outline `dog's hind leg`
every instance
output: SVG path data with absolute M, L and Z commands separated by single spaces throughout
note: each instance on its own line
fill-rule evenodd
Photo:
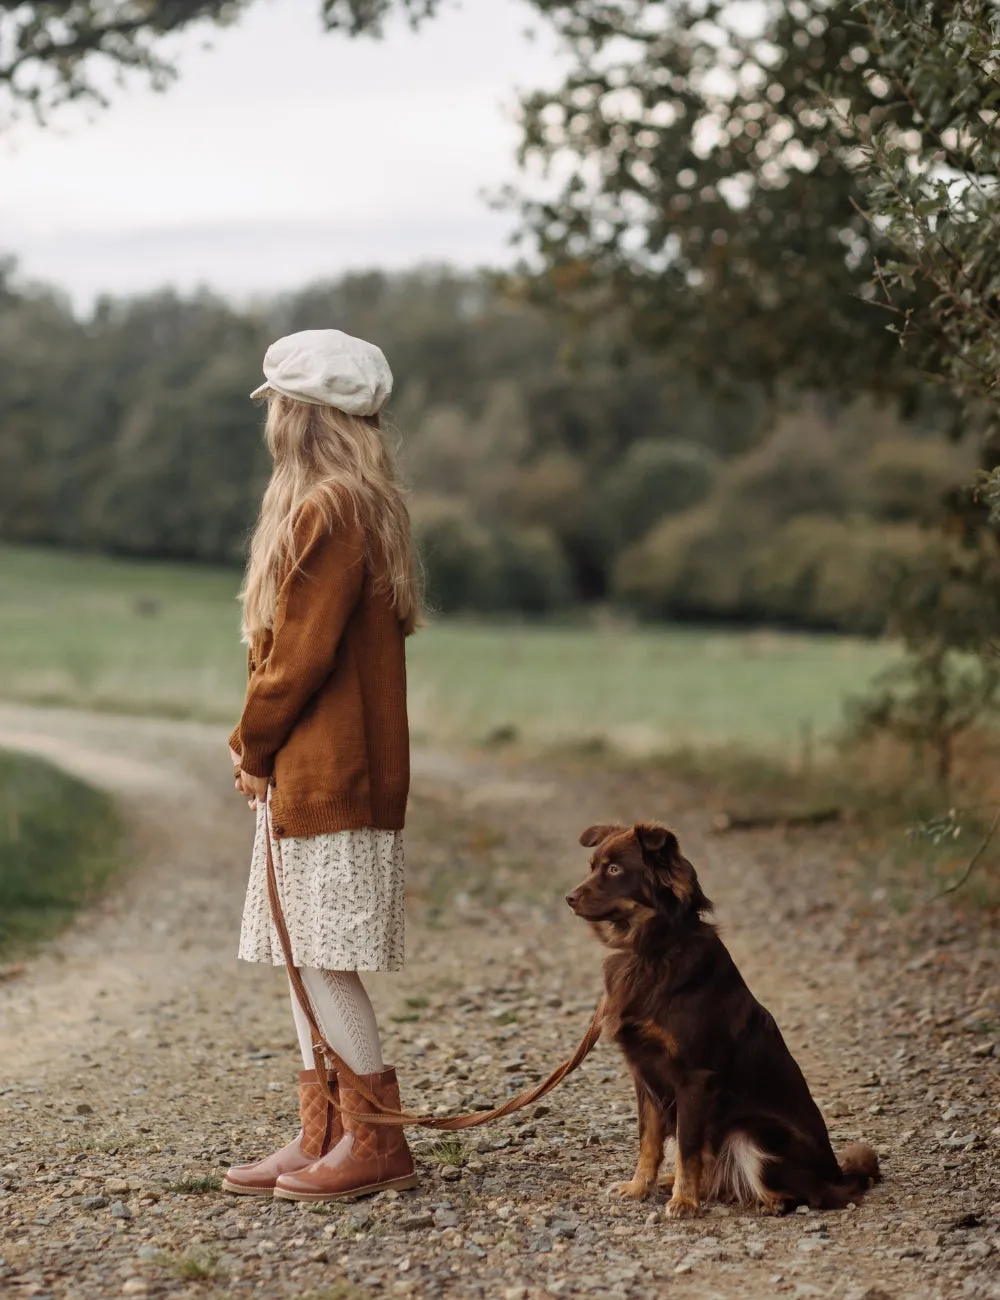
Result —
M 649 1094 L 640 1080 L 636 1077 L 635 1082 L 637 1098 L 639 1134 L 639 1155 L 633 1178 L 628 1182 L 613 1184 L 610 1191 L 623 1197 L 639 1200 L 645 1199 L 655 1191 L 657 1184 L 657 1176 L 663 1157 L 663 1149 L 667 1134 L 667 1127 L 662 1109 Z

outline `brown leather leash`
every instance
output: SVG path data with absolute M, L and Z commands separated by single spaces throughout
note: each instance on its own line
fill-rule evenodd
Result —
M 325 1039 L 314 1008 L 299 971 L 294 964 L 291 943 L 280 900 L 273 854 L 269 803 L 265 798 L 263 816 L 266 850 L 268 895 L 272 918 L 292 986 L 307 1019 L 313 1038 L 313 1053 L 318 1082 L 327 1100 L 338 1110 L 368 1123 L 397 1126 L 419 1126 L 436 1130 L 455 1131 L 479 1126 L 510 1115 L 539 1100 L 555 1088 L 584 1061 L 600 1038 L 605 1009 L 604 999 L 598 1004 L 590 1025 L 572 1056 L 561 1064 L 543 1081 L 491 1109 L 454 1116 L 420 1116 L 388 1107 L 376 1097 L 366 1082 L 351 1069 Z M 331 1066 L 336 1075 L 375 1109 L 376 1113 L 362 1116 L 345 1110 L 328 1080 L 327 1071 Z

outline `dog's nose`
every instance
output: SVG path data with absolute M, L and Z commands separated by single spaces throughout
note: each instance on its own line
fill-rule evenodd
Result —
M 575 910 L 577 904 L 579 900 L 579 890 L 575 890 L 566 896 L 566 901 L 570 908 Z

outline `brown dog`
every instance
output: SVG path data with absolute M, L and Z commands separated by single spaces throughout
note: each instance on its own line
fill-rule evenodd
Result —
M 566 898 L 569 905 L 614 952 L 605 962 L 607 1001 L 606 1033 L 619 1043 L 633 1076 L 638 1103 L 639 1157 L 633 1180 L 615 1187 L 622 1196 L 643 1200 L 655 1190 L 666 1137 L 676 1137 L 676 1173 L 662 1181 L 673 1193 L 666 1213 L 677 1216 L 695 1213 L 703 1200 L 730 1200 L 778 1214 L 801 1204 L 820 1209 L 841 1208 L 858 1199 L 879 1176 L 877 1154 L 866 1144 L 851 1144 L 836 1160 L 822 1116 L 773 1018 L 752 996 L 713 924 L 704 918 L 711 910 L 691 863 L 681 855 L 676 836 L 662 825 L 641 823 L 629 828 L 618 825 L 593 826 L 582 834 L 580 844 L 594 849 L 589 877 Z

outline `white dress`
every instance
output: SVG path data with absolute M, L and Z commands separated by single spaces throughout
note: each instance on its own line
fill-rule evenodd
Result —
M 310 836 L 272 839 L 276 879 L 296 965 L 336 971 L 398 971 L 404 964 L 404 865 L 402 835 L 397 831 L 364 828 Z M 247 962 L 284 965 L 283 953 L 271 919 L 267 887 L 264 809 L 258 805 L 256 834 L 241 930 L 239 957 Z

